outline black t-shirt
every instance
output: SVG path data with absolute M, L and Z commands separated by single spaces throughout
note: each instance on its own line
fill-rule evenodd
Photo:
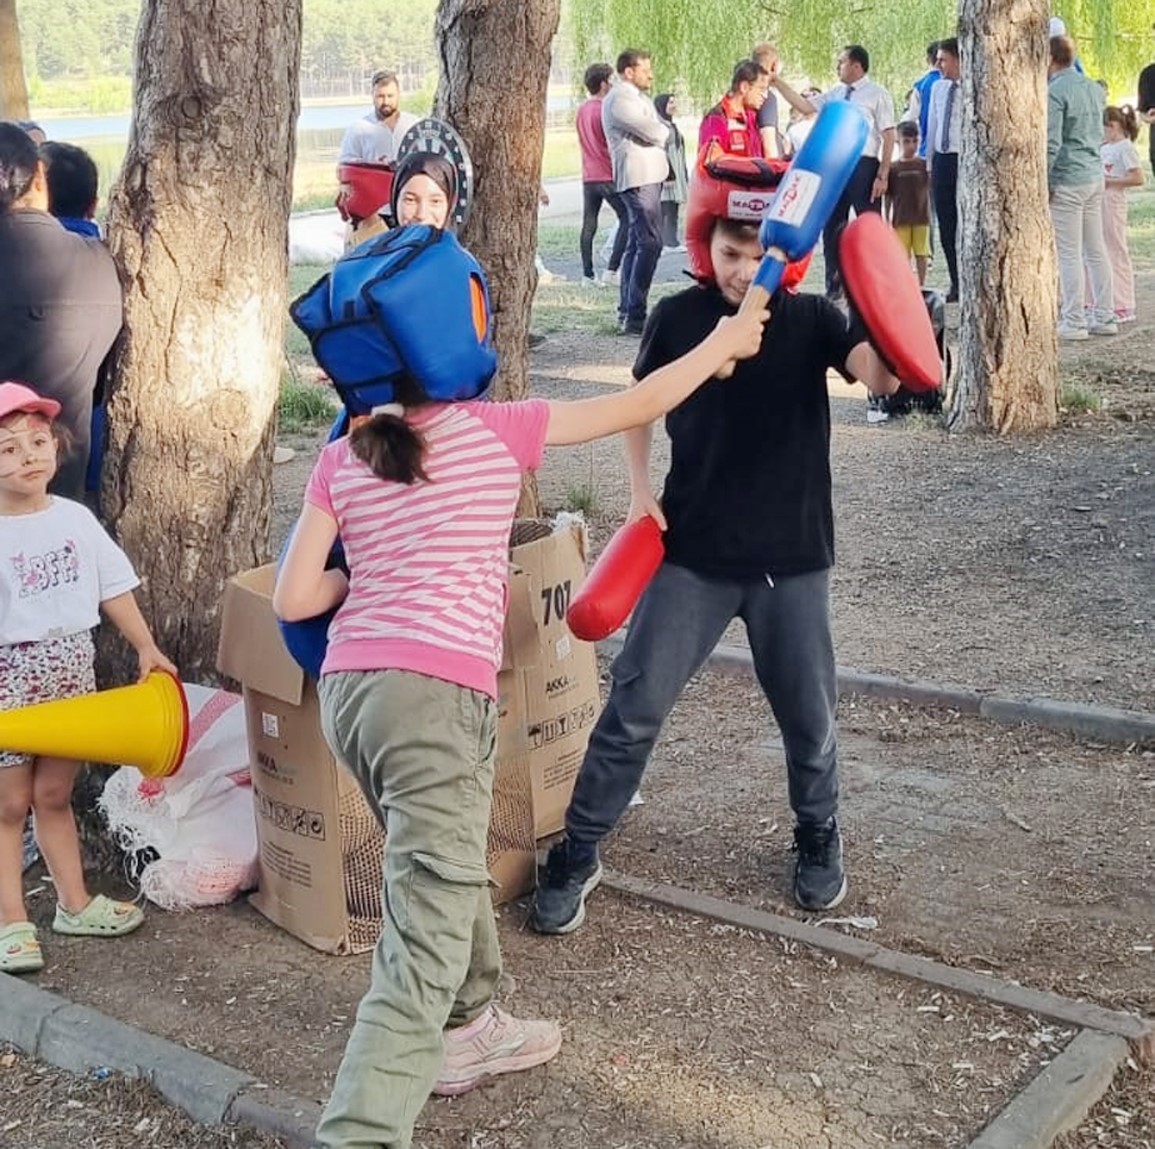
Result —
M 665 539 L 667 560 L 703 574 L 734 578 L 799 574 L 829 568 L 834 560 L 829 450 L 830 422 L 826 375 L 829 366 L 843 371 L 849 351 L 864 338 L 858 330 L 851 332 L 843 313 L 821 296 L 777 292 L 771 304 L 771 315 L 759 354 L 738 364 L 730 380 L 711 379 L 665 418 L 672 445 L 672 461 L 661 501 L 669 526 Z M 720 317 L 735 312 L 715 287 L 695 287 L 660 301 L 650 315 L 632 373 L 639 379 L 686 353 L 708 335 Z
M 1145 112 L 1155 107 L 1155 64 L 1150 64 L 1141 71 L 1138 80 L 1138 112 Z
M 1144 113 L 1155 108 L 1155 62 L 1144 68 L 1138 77 L 1138 112 Z M 1153 164 L 1155 164 L 1155 126 L 1152 126 L 1149 136 L 1149 148 Z

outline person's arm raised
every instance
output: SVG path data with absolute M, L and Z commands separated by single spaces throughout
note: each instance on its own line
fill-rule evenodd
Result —
M 784 98 L 790 106 L 802 114 L 807 116 L 817 114 L 818 108 L 810 99 L 798 93 L 779 75 L 775 75 L 771 81 L 772 85 Z
M 560 445 L 584 442 L 650 423 L 679 404 L 731 360 L 751 357 L 758 352 L 768 311 L 759 310 L 723 318 L 704 340 L 680 358 L 654 371 L 628 390 L 587 400 L 550 402 L 546 445 Z

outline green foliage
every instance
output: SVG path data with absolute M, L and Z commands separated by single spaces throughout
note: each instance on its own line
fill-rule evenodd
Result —
M 734 63 L 762 39 L 779 46 L 785 77 L 796 87 L 808 79 L 823 89 L 834 83 L 833 59 L 841 45 L 858 42 L 871 52 L 871 76 L 891 90 L 898 102 L 923 70 L 927 42 L 957 33 L 958 5 L 954 0 L 916 0 L 879 6 L 841 0 L 816 0 L 794 5 L 703 3 L 697 0 L 569 0 L 565 10 L 575 54 L 571 64 L 576 81 L 587 63 L 600 59 L 612 64 L 620 50 L 629 46 L 647 49 L 654 54 L 655 92 L 678 89 L 703 107 L 716 99 L 727 86 Z M 1155 58 L 1155 48 L 1150 31 L 1155 18 L 1155 0 L 1059 0 L 1055 13 L 1064 17 L 1090 74 L 1107 79 L 1113 100 L 1134 94 L 1139 70 Z
M 1075 384 L 1065 384 L 1062 389 L 1061 408 L 1068 413 L 1074 414 L 1097 413 L 1102 409 L 1102 399 L 1100 395 L 1086 387 Z
M 278 405 L 278 428 L 284 432 L 294 432 L 309 428 L 324 426 L 333 420 L 336 410 L 332 392 L 322 384 L 303 382 L 291 376 L 283 380 Z
M 35 107 L 96 112 L 126 111 L 130 103 L 130 80 L 134 65 L 134 41 L 142 0 L 19 0 L 19 16 L 24 60 Z M 301 73 L 303 94 L 344 96 L 367 91 L 369 76 L 380 67 L 397 70 L 409 95 L 422 91 L 422 109 L 430 107 L 435 80 L 436 56 L 433 32 L 437 0 L 406 0 L 405 4 L 383 5 L 376 0 L 304 0 Z
M 580 512 L 588 517 L 593 513 L 597 505 L 597 491 L 589 482 L 583 482 L 567 489 L 565 506 L 566 510 L 572 512 Z

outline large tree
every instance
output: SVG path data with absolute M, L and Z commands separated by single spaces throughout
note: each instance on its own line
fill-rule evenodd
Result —
M 462 135 L 470 152 L 476 180 L 474 209 L 461 238 L 487 271 L 494 313 L 495 339 L 500 352 L 500 365 L 494 391 L 498 399 L 522 398 L 528 391 L 527 334 L 536 276 L 537 213 L 552 40 L 558 26 L 560 0 L 440 0 L 436 23 L 436 39 L 441 63 L 434 113 L 453 124 Z M 522 504 L 523 513 L 535 512 L 536 494 L 530 485 Z
M 207 7 L 199 0 L 151 0 L 144 7 L 137 43 L 133 116 L 125 168 L 112 196 L 109 239 L 126 287 L 126 335 L 110 409 L 110 437 L 101 498 L 107 521 L 137 565 L 143 581 L 143 607 L 161 644 L 190 680 L 204 680 L 214 672 L 218 612 L 223 584 L 230 575 L 268 559 L 274 415 L 281 377 L 287 288 L 287 226 L 290 210 L 301 30 L 301 0 L 219 0 Z
M 25 77 L 21 42 L 15 0 L 0 0 L 0 120 L 16 120 L 29 118 L 29 101 Z
M 1056 328 L 1056 262 L 1048 208 L 1045 139 L 1047 116 L 1046 76 L 1048 0 L 961 0 L 960 35 L 963 104 L 959 178 L 961 323 L 957 388 L 949 423 L 956 429 L 989 428 L 1000 433 L 1048 428 L 1057 422 L 1059 385 Z

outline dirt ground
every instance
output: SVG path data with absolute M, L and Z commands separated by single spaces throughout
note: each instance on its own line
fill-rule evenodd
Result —
M 527 931 L 522 903 L 500 914 L 513 1009 L 560 1018 L 567 1041 L 554 1065 L 426 1109 L 416 1143 L 424 1149 L 608 1149 L 963 1146 L 1071 1035 L 1032 1018 L 952 998 L 802 949 L 599 891 L 586 927 L 568 939 L 542 939 Z M 1069 415 L 1052 435 L 1002 441 L 949 435 L 925 417 L 868 428 L 862 391 L 833 388 L 833 462 L 839 558 L 834 584 L 836 643 L 842 665 L 1014 694 L 1155 710 L 1155 277 L 1141 279 L 1140 322 L 1117 337 L 1062 349 L 1065 378 L 1102 395 L 1102 413 Z M 850 897 L 834 916 L 873 916 L 878 926 L 861 935 L 899 949 L 1118 1008 L 1155 1012 L 1155 747 L 1112 747 L 1032 728 L 1009 729 L 945 711 L 845 698 L 839 714 Z M 34 983 L 211 1055 L 302 1096 L 324 1099 L 367 975 L 367 958 L 327 958 L 304 947 L 241 904 L 184 916 L 154 910 L 134 937 L 106 943 L 48 937 L 48 966 Z M 789 825 L 780 745 L 760 694 L 744 680 L 706 672 L 692 683 L 661 739 L 638 806 L 605 846 L 608 865 L 788 915 Z M 274 1145 L 235 1131 L 194 1132 L 137 1084 L 76 1078 L 0 1056 L 0 1145 Z M 595 549 L 621 521 L 628 499 L 618 443 L 551 452 L 540 478 L 548 507 L 588 506 Z M 533 392 L 553 398 L 592 394 L 625 382 L 636 342 L 590 331 L 553 331 L 533 355 Z M 1063 1140 L 1062 1149 L 1155 1147 L 1155 1076 L 1128 1067 L 1082 1129 Z M 296 436 L 297 458 L 277 469 L 277 541 L 295 516 L 319 435 Z M 36 920 L 46 923 L 53 900 L 47 887 L 30 900 Z

